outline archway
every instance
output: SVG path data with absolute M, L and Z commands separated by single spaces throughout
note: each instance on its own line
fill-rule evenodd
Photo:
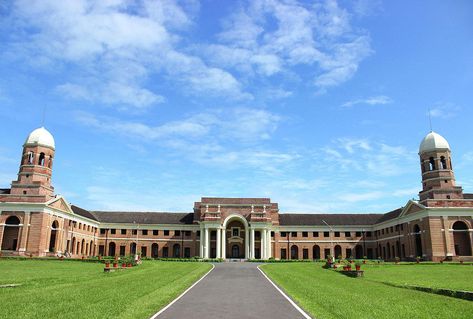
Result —
M 178 244 L 174 244 L 173 249 L 173 257 L 176 258 L 180 258 L 181 256 L 180 249 L 180 245 Z
M 334 248 L 334 257 L 337 258 L 342 258 L 342 249 L 340 245 L 336 245 Z
M 291 246 L 291 259 L 299 259 L 298 252 L 298 247 L 296 245 L 292 245 L 294 246 Z
M 151 257 L 154 258 L 158 258 L 158 255 L 159 247 L 157 243 L 153 243 L 151 249 Z
M 313 259 L 320 259 L 320 247 L 318 245 L 314 245 L 313 248 Z
M 75 250 L 76 248 L 76 239 L 74 236 L 72 239 L 71 252 L 71 254 L 73 254 L 77 251 Z
M 51 226 L 51 230 L 49 246 L 49 252 L 55 252 L 56 250 L 56 240 L 57 230 L 59 227 L 59 225 L 57 221 L 54 221 Z
M 110 256 L 114 257 L 116 254 L 116 244 L 114 242 L 110 242 L 109 245 L 109 256 Z
M 472 254 L 470 238 L 468 226 L 463 221 L 458 221 L 453 224 L 453 230 L 455 256 L 471 256 Z
M 414 227 L 415 244 L 416 252 L 416 257 L 421 257 L 423 256 L 422 245 L 421 232 L 420 227 L 416 224 Z
M 9 216 L 5 222 L 3 238 L 2 243 L 2 250 L 9 250 L 13 251 L 17 250 L 18 246 L 18 241 L 20 226 L 20 221 L 18 217 L 16 216 Z
M 362 259 L 363 257 L 363 247 L 360 245 L 356 245 L 355 250 L 355 258 L 358 259 Z
M 246 246 L 249 245 L 249 235 L 248 231 L 249 227 L 247 220 L 241 215 L 234 214 L 227 217 L 223 223 L 224 230 L 224 235 L 222 239 L 222 244 L 220 245 L 221 253 L 220 255 L 224 258 L 232 258 L 239 259 L 248 258 L 247 254 L 250 249 Z M 255 252 L 257 251 L 257 247 L 255 245 Z M 238 249 L 234 247 L 238 247 Z
M 130 253 L 131 255 L 135 255 L 136 253 L 136 243 L 131 243 L 130 246 Z

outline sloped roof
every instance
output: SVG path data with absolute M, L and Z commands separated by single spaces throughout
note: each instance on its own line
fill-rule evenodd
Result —
M 71 208 L 75 214 L 97 221 L 96 217 L 88 211 L 77 206 L 73 205 L 71 205 Z
M 381 214 L 280 214 L 279 217 L 280 225 L 285 226 L 327 226 L 323 221 L 324 221 L 331 226 L 344 225 L 352 225 L 356 226 L 361 225 L 371 225 L 377 222 L 383 215 Z
M 0 189 L 0 194 L 10 194 L 11 190 L 12 189 Z
M 464 199 L 473 199 L 473 194 L 471 194 L 465 193 L 464 195 Z
M 121 212 L 99 211 L 93 211 L 91 212 L 95 217 L 97 221 L 104 223 L 123 223 L 150 224 L 193 224 L 193 213 L 180 213 L 158 212 Z

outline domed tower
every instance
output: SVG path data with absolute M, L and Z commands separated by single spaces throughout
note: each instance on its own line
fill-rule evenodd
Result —
M 440 200 L 463 199 L 463 191 L 461 187 L 455 185 L 455 178 L 451 158 L 451 150 L 448 141 L 440 135 L 434 132 L 430 132 L 422 141 L 420 145 L 419 152 L 422 175 L 423 190 L 419 194 L 420 202 L 428 207 L 428 200 Z
M 34 202 L 44 202 L 49 200 L 54 197 L 54 189 L 51 184 L 52 169 L 55 152 L 55 142 L 53 136 L 43 126 L 30 133 L 23 146 L 23 152 L 17 181 L 12 181 L 11 195 L 18 195 L 23 201 Z

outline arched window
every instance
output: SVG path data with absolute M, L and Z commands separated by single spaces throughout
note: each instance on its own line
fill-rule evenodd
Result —
M 468 226 L 463 221 L 458 221 L 453 224 L 453 230 L 455 256 L 471 256 L 472 252 L 469 231 Z
M 175 244 L 173 247 L 173 257 L 176 258 L 182 257 L 180 255 L 180 246 L 179 244 Z
M 51 230 L 49 248 L 49 252 L 55 252 L 56 248 L 56 241 L 57 231 L 59 227 L 59 225 L 57 221 L 54 221 L 51 226 Z
M 436 169 L 435 165 L 435 161 L 433 157 L 430 157 L 429 162 L 429 169 L 432 171 Z
M 313 259 L 320 259 L 320 247 L 318 245 L 314 245 L 313 248 Z
M 20 219 L 16 216 L 12 216 L 8 217 L 5 223 L 1 248 L 3 250 L 7 250 L 16 251 L 18 247 L 18 242 L 20 227 Z
M 158 255 L 159 247 L 157 243 L 153 243 L 151 249 L 151 257 L 154 258 L 158 258 Z
M 52 168 L 53 156 L 51 156 L 49 157 L 48 168 Z
M 342 250 L 340 245 L 336 245 L 334 249 L 334 257 L 337 258 L 341 259 L 342 257 Z
M 422 257 L 423 253 L 422 246 L 421 232 L 420 227 L 416 224 L 414 227 L 415 244 L 416 252 L 416 257 Z
M 446 160 L 444 156 L 442 156 L 441 159 L 441 169 L 447 169 L 447 164 Z
M 38 165 L 44 166 L 45 164 L 45 155 L 44 153 L 40 153 L 39 159 L 38 161 Z
M 294 244 L 291 248 L 291 259 L 299 259 L 298 252 L 298 247 L 295 245 Z
M 26 163 L 30 164 L 33 164 L 34 160 L 34 153 L 30 151 L 29 153 L 28 151 L 28 162 Z
M 107 255 L 114 257 L 116 254 L 116 244 L 114 242 L 110 242 L 109 245 L 109 254 Z

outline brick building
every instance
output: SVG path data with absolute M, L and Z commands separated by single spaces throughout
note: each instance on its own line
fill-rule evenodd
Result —
M 444 138 L 432 131 L 422 141 L 419 151 L 423 187 L 419 194 L 419 200 L 411 200 L 403 207 L 384 214 L 285 214 L 279 212 L 278 205 L 267 198 L 214 198 L 204 197 L 194 204 L 193 211 L 184 213 L 160 212 L 117 212 L 91 211 L 71 205 L 61 196 L 55 195 L 51 180 L 55 147 L 54 138 L 45 128 L 39 128 L 31 133 L 24 144 L 17 181 L 12 182 L 11 189 L 0 189 L 0 246 L 2 254 L 17 255 L 53 256 L 67 251 L 74 257 L 102 255 L 126 255 L 138 253 L 148 257 L 182 257 L 267 259 L 273 257 L 277 259 L 315 259 L 324 258 L 328 255 L 359 258 L 410 259 L 421 256 L 426 260 L 451 260 L 472 256 L 473 226 L 473 194 L 465 194 L 460 186 L 456 186 L 452 164 L 450 146 Z

